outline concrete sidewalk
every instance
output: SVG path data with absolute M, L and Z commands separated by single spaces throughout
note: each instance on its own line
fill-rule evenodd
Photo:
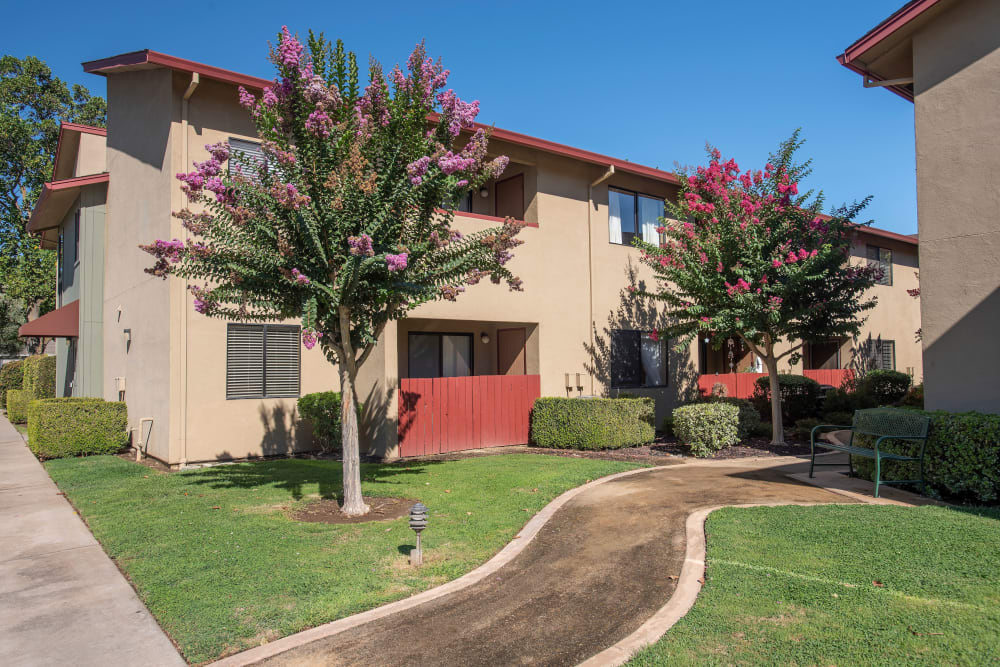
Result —
M 0 664 L 20 666 L 161 666 L 186 664 L 120 572 L 103 550 L 6 418 L 0 415 Z

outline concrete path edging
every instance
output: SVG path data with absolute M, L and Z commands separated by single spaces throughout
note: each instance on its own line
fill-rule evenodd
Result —
M 367 611 L 330 622 L 227 657 L 212 663 L 207 667 L 238 667 L 253 664 L 315 641 L 338 634 L 355 627 L 420 605 L 471 586 L 497 571 L 521 553 L 549 520 L 561 507 L 578 495 L 594 487 L 610 481 L 637 474 L 677 466 L 671 465 L 639 468 L 609 475 L 570 489 L 559 495 L 532 517 L 509 543 L 486 563 L 456 579 L 418 594 Z

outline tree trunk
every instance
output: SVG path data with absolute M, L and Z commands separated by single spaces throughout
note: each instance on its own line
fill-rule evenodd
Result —
M 780 389 L 778 378 L 778 368 L 777 359 L 773 356 L 773 351 L 769 349 L 767 354 L 763 360 L 768 372 L 769 380 L 771 404 L 772 424 L 773 428 L 772 435 L 772 444 L 784 444 L 784 439 L 782 417 L 782 407 Z
M 342 456 L 344 501 L 341 509 L 343 513 L 349 516 L 359 516 L 368 513 L 370 509 L 363 499 L 361 490 L 360 469 L 359 434 L 356 403 L 356 391 L 355 387 L 357 371 L 353 349 L 350 342 L 350 313 L 348 308 L 341 306 L 340 311 L 341 358 L 338 366 L 341 384 Z

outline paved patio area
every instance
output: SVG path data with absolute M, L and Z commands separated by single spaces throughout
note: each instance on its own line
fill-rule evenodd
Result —
M 686 557 L 686 522 L 692 513 L 707 507 L 737 504 L 850 503 L 858 500 L 789 478 L 788 474 L 802 470 L 803 463 L 796 459 L 764 459 L 684 464 L 637 473 L 596 485 L 577 495 L 554 514 L 522 552 L 501 569 L 466 588 L 415 607 L 326 636 L 318 628 L 226 659 L 224 665 L 495 665 L 500 664 L 577 665 L 635 632 L 672 598 Z
M 185 665 L 183 660 L 133 590 L 29 450 L 20 435 L 5 417 L 0 416 L 0 629 L 0 664 L 24 666 L 114 666 L 121 665 L 164 666 Z

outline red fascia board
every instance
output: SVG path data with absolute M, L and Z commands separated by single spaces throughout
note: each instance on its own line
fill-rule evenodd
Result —
M 842 55 L 837 58 L 841 63 L 846 65 L 865 52 L 904 27 L 923 13 L 940 2 L 942 0 L 911 0 L 902 7 L 866 33 L 847 48 Z
M 845 62 L 842 55 L 837 57 L 839 62 L 849 69 L 863 76 L 866 76 L 876 81 L 883 81 L 883 78 L 868 71 L 852 63 Z M 911 102 L 915 101 L 913 92 L 903 86 L 887 86 L 885 88 L 906 100 Z
M 272 85 L 272 81 L 176 57 L 150 50 L 143 50 L 82 63 L 84 72 L 106 75 L 118 68 L 140 65 L 157 65 L 182 72 L 197 73 L 208 78 L 236 85 L 241 85 L 249 89 L 260 90 Z
M 916 246 L 919 245 L 916 235 L 905 235 L 881 229 L 868 226 L 859 226 L 856 231 L 861 234 L 869 234 L 889 239 Z
M 89 175 L 45 183 L 29 219 L 27 227 L 28 232 L 39 231 L 36 227 L 48 204 L 51 193 L 75 188 L 78 189 L 84 186 L 109 182 L 109 174 L 105 172 L 100 174 Z
M 454 210 L 455 217 L 462 217 L 494 222 L 502 224 L 506 222 L 506 218 L 490 215 Z M 528 222 L 521 220 L 515 220 L 515 222 L 523 224 L 527 227 L 538 228 L 540 225 L 536 222 Z M 438 208 L 436 211 L 443 214 L 448 212 L 447 210 Z
M 107 136 L 107 132 L 106 128 L 85 125 L 67 122 L 62 122 L 60 125 L 60 131 L 67 130 L 96 135 L 101 136 Z

